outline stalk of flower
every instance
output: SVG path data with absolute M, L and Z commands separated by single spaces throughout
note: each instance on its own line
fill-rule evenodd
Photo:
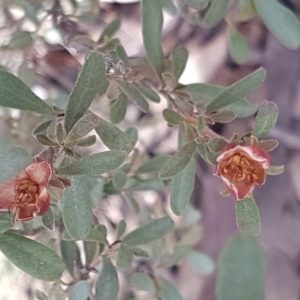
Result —
M 268 169 L 270 165 L 270 156 L 265 150 L 255 145 L 242 146 L 236 143 L 230 143 L 224 147 L 217 159 L 217 166 L 215 175 L 221 178 L 229 192 L 238 200 L 242 200 L 251 194 L 255 185 L 262 185 L 265 183 L 266 173 L 266 169 Z
M 50 197 L 47 190 L 47 186 L 52 175 L 52 170 L 50 164 L 45 161 L 40 162 L 35 162 L 30 165 L 23 171 L 15 177 L 1 185 L 0 186 L 0 211 L 8 211 L 12 212 L 12 222 L 15 223 L 19 220 L 22 221 L 27 221 L 32 219 L 37 216 L 40 216 L 47 212 L 50 206 Z

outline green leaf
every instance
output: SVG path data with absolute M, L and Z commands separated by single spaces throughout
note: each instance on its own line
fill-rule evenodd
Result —
M 219 110 L 229 105 L 237 102 L 243 97 L 254 91 L 261 85 L 265 78 L 266 72 L 263 68 L 260 68 L 255 71 L 249 75 L 238 81 L 229 87 L 224 90 L 211 101 L 207 106 L 207 113 Z
M 144 250 L 138 247 L 132 247 L 133 255 L 138 257 L 149 258 L 149 256 L 148 252 L 147 252 Z
M 80 139 L 76 145 L 77 146 L 84 147 L 88 147 L 94 145 L 96 142 L 96 136 L 94 135 L 93 135 Z
M 68 134 L 65 139 L 65 144 L 73 142 L 78 140 L 86 135 L 96 127 L 99 123 L 99 117 L 94 114 L 91 113 L 84 116 L 79 119 L 74 125 Z
M 109 258 L 105 257 L 103 259 L 102 270 L 98 279 L 96 283 L 96 293 L 94 299 L 97 300 L 116 300 L 118 293 L 119 289 L 119 285 L 118 276 L 116 271 L 115 268 L 111 262 Z
M 173 213 L 178 216 L 182 215 L 188 205 L 189 201 L 194 189 L 195 167 L 196 165 L 195 160 L 193 157 L 188 163 L 186 167 L 176 175 L 172 179 L 171 183 L 170 196 L 170 202 L 171 208 Z
M 300 45 L 300 25 L 299 21 L 293 12 L 288 9 L 277 1 L 275 0 L 252 0 L 258 13 L 264 22 L 266 26 L 282 44 L 291 49 L 297 49 Z
M 184 169 L 192 158 L 195 150 L 196 148 L 196 144 L 193 140 L 185 145 L 180 149 L 165 162 L 160 171 L 158 175 L 160 179 L 167 179 L 172 177 L 179 173 L 180 171 Z
M 161 300 L 182 300 L 182 298 L 177 288 L 173 284 L 166 280 L 162 278 L 161 278 L 158 283 L 159 285 L 159 289 L 158 293 L 160 297 Z
M 127 98 L 125 94 L 124 93 L 120 93 L 120 94 L 116 100 L 115 100 L 111 106 L 109 116 L 109 118 L 112 124 L 117 124 L 121 122 L 124 118 L 126 114 L 127 104 Z
M 220 152 L 228 143 L 222 138 L 214 138 L 210 140 L 207 144 L 208 149 L 212 152 Z
M 89 298 L 90 294 L 90 289 L 89 284 L 85 281 L 81 280 L 83 281 L 79 281 L 70 289 L 69 296 L 68 300 L 86 300 Z
M 134 86 L 138 91 L 141 94 L 147 99 L 155 103 L 160 103 L 160 98 L 158 94 L 151 88 L 143 84 L 141 84 L 133 83 Z
M 140 208 L 139 205 L 135 199 L 132 195 L 126 195 L 125 197 L 126 199 L 129 203 L 132 210 L 135 214 L 137 214 L 140 212 Z
M 139 291 L 154 291 L 155 287 L 154 286 L 153 280 L 151 279 L 149 275 L 143 272 L 137 272 L 133 274 L 130 279 L 130 282 L 134 289 L 138 290 Z
M 176 112 L 170 109 L 164 109 L 162 113 L 163 117 L 167 122 L 168 124 L 173 125 L 177 125 L 181 124 L 184 120 L 182 116 Z
M 42 215 L 42 222 L 44 227 L 50 230 L 54 231 L 55 227 L 55 220 L 54 215 L 52 211 L 51 206 L 46 213 Z
M 126 153 L 124 151 L 120 151 L 114 150 L 116 151 L 108 151 L 87 156 L 82 157 L 79 159 L 70 163 L 70 164 L 64 166 L 57 169 L 57 173 L 63 175 L 78 176 L 82 175 L 99 176 L 104 173 L 111 171 L 119 167 L 124 161 L 126 157 Z
M 247 62 L 249 54 L 248 46 L 246 41 L 242 34 L 235 28 L 233 26 L 230 28 L 229 37 L 229 52 L 232 58 L 235 62 L 239 64 L 243 64 Z
M 48 300 L 48 298 L 46 294 L 41 291 L 37 289 L 35 291 L 36 299 L 39 300 Z
M 162 37 L 163 19 L 162 8 L 159 0 L 141 0 L 141 9 L 142 27 L 143 43 L 150 63 L 154 69 L 157 75 L 162 83 L 162 75 L 161 75 L 164 71 L 164 56 L 162 48 Z
M 0 184 L 5 182 L 17 175 L 22 171 L 29 165 L 30 165 L 32 161 L 27 151 L 23 148 L 17 146 L 11 145 L 4 139 L 0 137 L 0 171 L 1 169 L 0 176 Z
M 223 110 L 209 116 L 214 122 L 219 123 L 229 123 L 233 121 L 236 117 L 236 116 L 233 111 L 227 110 Z
M 206 255 L 202 253 L 194 251 L 191 251 L 187 256 L 186 258 L 190 265 L 195 271 L 201 275 L 207 275 L 211 274 L 214 270 L 214 262 Z
M 204 26 L 209 28 L 213 27 L 219 23 L 227 13 L 228 0 L 212 0 L 210 5 L 203 19 L 203 22 L 200 23 L 204 25 Z
M 65 123 L 66 132 L 69 133 L 72 128 L 75 124 L 85 113 L 101 88 L 103 88 L 100 86 L 106 84 L 107 79 L 105 73 L 105 63 L 101 54 L 96 52 L 90 52 L 87 56 L 84 64 L 79 74 L 75 85 L 69 97 L 67 106 L 66 110 Z
M 64 268 L 63 263 L 61 259 L 57 254 L 47 247 L 43 245 L 25 237 L 15 234 L 9 233 L 5 233 L 0 236 L 0 249 L 5 256 L 15 265 L 23 271 L 36 278 L 41 280 L 48 281 L 54 281 L 60 278 Z
M 124 172 L 120 170 L 118 170 L 114 176 L 113 179 L 113 185 L 117 190 L 121 190 L 124 186 L 126 182 L 127 178 L 127 174 Z
M 167 261 L 163 266 L 166 267 L 171 267 L 178 264 L 179 263 L 184 259 L 191 250 L 191 247 L 189 246 L 184 245 L 182 246 L 176 246 L 173 253 L 170 256 Z
M 8 45 L 7 48 L 12 50 L 15 49 L 25 49 L 32 46 L 33 42 L 33 39 L 31 33 L 27 31 L 22 31 L 20 32 L 15 32 L 11 37 Z
M 114 100 L 119 96 L 120 92 L 120 91 L 119 87 L 115 81 L 111 81 L 106 92 L 106 97 L 110 100 Z
M 209 0 L 184 0 L 188 5 L 197 10 L 202 10 L 208 6 L 209 2 Z
M 246 235 L 239 234 L 230 239 L 224 249 L 222 250 L 219 261 L 217 279 L 217 300 L 264 300 L 264 267 L 265 265 L 263 252 L 260 246 L 254 238 Z
M 170 156 L 171 155 L 165 154 L 163 155 L 159 155 L 154 157 L 147 161 L 139 167 L 136 171 L 137 174 L 146 173 L 158 172 L 160 170 L 161 166 L 162 165 L 163 165 Z
M 110 38 L 119 30 L 121 23 L 119 18 L 117 18 L 107 25 L 107 26 L 103 31 L 101 35 L 98 40 L 98 43 L 101 44 L 104 42 L 105 42 L 106 38 Z
M 95 242 L 104 243 L 102 244 L 107 244 L 106 236 L 103 232 L 98 230 L 98 229 L 91 227 L 88 235 L 84 240 L 84 241 Z M 62 235 L 62 239 L 67 241 L 71 241 L 78 240 L 80 239 L 75 239 L 70 236 L 67 231 L 64 231 Z
M 124 233 L 126 229 L 126 223 L 123 219 L 118 223 L 117 230 L 117 239 L 120 239 Z
M 134 87 L 120 80 L 116 80 L 117 83 L 123 92 L 128 98 L 129 99 L 135 103 L 140 110 L 146 113 L 147 113 L 149 109 L 149 105 L 147 101 L 144 98 L 142 94 L 137 91 Z
M 269 175 L 274 176 L 282 174 L 284 171 L 284 166 L 282 165 L 272 165 L 266 170 L 266 174 Z
M 98 134 L 102 141 L 109 149 L 114 150 L 122 150 L 128 152 L 132 150 L 133 148 L 133 144 L 129 136 L 118 128 L 112 124 L 100 118 L 99 117 L 100 120 L 98 126 L 94 128 L 97 134 Z
M 0 70 L 0 105 L 6 107 L 13 108 L 21 110 L 25 110 L 41 114 L 55 114 L 55 111 L 42 100 L 32 92 L 30 88 L 18 78 L 12 74 L 3 70 Z
M 75 262 L 78 249 L 74 241 L 66 241 L 62 239 L 61 238 L 60 245 L 61 255 L 66 267 L 66 268 L 71 276 L 74 278 L 75 278 L 74 271 Z
M 132 178 L 128 178 L 127 183 L 126 181 L 125 189 L 133 191 L 143 191 L 152 190 L 157 191 L 163 188 L 164 185 L 162 180 L 158 178 L 154 178 L 142 179 L 135 177 L 130 177 Z
M 125 270 L 130 267 L 132 261 L 133 255 L 133 253 L 130 247 L 127 245 L 123 243 L 122 242 L 119 248 L 116 264 L 120 269 Z
M 90 231 L 91 226 L 92 212 L 92 206 L 90 197 L 89 190 L 85 181 L 84 177 L 71 177 L 71 186 L 64 191 L 62 201 L 62 216 L 63 220 L 66 230 L 70 236 L 76 240 L 84 240 L 88 235 Z
M 95 256 L 97 251 L 98 251 L 98 244 L 96 242 L 84 241 L 84 247 L 85 259 L 85 263 L 88 267 L 90 265 L 93 260 Z
M 169 232 L 173 226 L 173 222 L 170 217 L 162 217 L 164 218 L 155 219 L 140 227 L 132 231 L 124 237 L 123 242 L 131 246 L 136 246 L 148 243 L 156 240 L 161 238 Z
M 265 100 L 261 103 L 256 117 L 254 126 L 251 134 L 258 138 L 259 140 L 265 138 L 269 133 L 275 126 L 277 120 L 278 114 L 278 110 L 276 104 L 272 102 Z
M 191 84 L 186 86 L 185 89 L 191 96 L 193 101 L 196 102 L 200 101 L 207 105 L 220 93 L 226 89 L 224 87 L 208 84 L 198 83 L 200 84 Z M 235 113 L 236 117 L 240 118 L 244 118 L 253 115 L 257 110 L 258 104 L 254 103 L 250 103 L 247 99 L 241 97 L 237 102 L 228 105 L 223 108 L 225 110 L 229 110 Z
M 123 46 L 122 45 L 118 45 L 116 48 L 116 52 L 118 59 L 122 61 L 124 63 L 125 67 L 129 67 L 130 64 L 129 59 Z
M 236 201 L 236 220 L 239 230 L 243 232 L 251 235 L 256 236 L 260 233 L 261 229 L 261 223 L 259 210 L 253 197 L 252 196 L 242 200 Z
M 40 133 L 35 135 L 36 140 L 42 145 L 47 146 L 57 146 L 57 143 L 52 141 L 52 140 L 49 139 L 46 135 L 42 134 L 41 135 Z
M 189 54 L 187 49 L 183 47 L 175 47 L 171 55 L 172 65 L 172 72 L 177 82 L 185 69 Z
M 201 116 L 200 116 L 198 118 L 197 116 L 196 124 L 197 130 L 200 134 L 201 133 L 204 131 L 206 123 L 205 122 L 205 118 Z
M 125 132 L 127 133 L 130 138 L 134 146 L 137 142 L 138 138 L 138 133 L 137 129 L 133 127 L 128 127 L 130 128 L 127 128 Z
M 43 122 L 38 125 L 33 131 L 32 134 L 33 136 L 39 133 L 47 134 L 45 133 L 47 133 L 47 129 L 49 126 L 53 121 L 54 120 L 50 120 Z

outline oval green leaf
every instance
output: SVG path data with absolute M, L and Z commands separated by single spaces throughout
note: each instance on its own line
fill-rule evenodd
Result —
M 203 19 L 203 22 L 201 22 L 205 27 L 209 27 L 209 28 L 213 27 L 219 23 L 227 13 L 227 8 L 229 1 L 227 0 L 212 0 L 210 6 L 207 11 Z
M 69 293 L 69 300 L 86 300 L 89 298 L 90 294 L 90 289 L 89 284 L 85 281 L 81 280 L 83 281 L 78 281 L 71 289 Z
M 174 224 L 171 218 L 169 217 L 162 217 L 164 218 L 155 219 L 144 225 L 132 231 L 124 237 L 123 242 L 131 246 L 136 246 L 148 243 L 156 240 L 163 237 L 166 234 L 170 231 Z
M 223 250 L 222 250 L 218 264 L 217 285 L 216 289 L 217 291 L 217 300 L 264 300 L 264 265 L 265 265 L 263 252 L 260 246 L 254 238 L 246 235 L 239 234 L 231 238 Z
M 92 212 L 92 207 L 89 190 L 85 181 L 84 177 L 71 177 L 71 186 L 64 191 L 62 201 L 62 216 L 63 220 L 66 230 L 71 237 L 76 240 L 84 240 L 89 234 L 91 226 Z
M 153 281 L 148 274 L 147 274 L 143 272 L 136 272 L 131 276 L 130 281 L 131 284 L 136 290 L 141 291 L 153 291 L 154 289 L 154 285 Z
M 178 81 L 184 70 L 186 66 L 188 59 L 189 54 L 187 49 L 183 47 L 179 46 L 181 47 L 176 47 L 173 51 L 171 55 L 172 65 L 172 73 L 176 81 Z M 199 2 L 203 0 L 198 0 L 198 2 Z
M 168 281 L 162 278 L 158 281 L 159 287 L 158 293 L 161 299 L 162 300 L 183 300 L 176 286 L 171 283 Z
M 57 254 L 47 247 L 37 242 L 27 238 L 20 235 L 9 233 L 5 233 L 0 236 L 0 249 L 5 256 L 15 265 L 23 271 L 36 278 L 41 280 L 48 281 L 54 281 L 59 279 L 64 269 L 63 263 L 61 259 Z
M 82 175 L 99 176 L 104 173 L 111 171 L 119 167 L 124 161 L 126 157 L 126 153 L 123 151 L 107 151 L 105 152 L 99 153 L 88 156 L 83 157 L 67 165 L 65 165 L 57 169 L 57 173 L 63 175 L 78 176 Z
M 116 300 L 118 293 L 119 289 L 119 285 L 118 276 L 114 266 L 111 262 L 109 258 L 105 257 L 103 259 L 102 269 L 98 279 L 96 283 L 96 293 L 94 299 L 97 300 Z
M 0 70 L 0 105 L 6 107 L 13 108 L 21 110 L 25 110 L 41 114 L 55 114 L 55 111 L 42 100 L 32 92 L 30 88 L 18 78 L 12 74 L 3 70 Z
M 260 233 L 261 229 L 261 222 L 259 210 L 253 197 L 249 197 L 239 201 L 236 201 L 236 220 L 239 230 L 243 232 L 251 235 L 256 236 Z
M 115 100 L 111 106 L 109 116 L 109 120 L 110 120 L 112 124 L 117 124 L 121 122 L 124 118 L 126 114 L 127 104 L 127 98 L 125 94 L 124 93 L 120 93 L 120 94 L 116 100 Z

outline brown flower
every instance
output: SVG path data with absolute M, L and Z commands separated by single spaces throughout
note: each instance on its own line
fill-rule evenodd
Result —
M 241 146 L 235 143 L 231 143 L 226 145 L 217 159 L 217 167 L 215 175 L 221 178 L 229 192 L 238 200 L 241 200 L 250 195 L 253 190 L 255 185 L 263 185 L 266 177 L 266 170 L 270 165 L 270 158 L 267 152 L 257 146 L 252 145 L 248 146 Z
M 47 191 L 46 186 L 47 186 L 52 174 L 52 170 L 50 164 L 44 161 L 42 162 L 35 162 L 30 165 L 23 171 L 15 177 L 0 186 L 0 211 L 11 211 L 13 214 L 13 220 L 14 224 L 17 220 L 26 221 L 38 216 L 42 215 L 50 208 L 50 197 Z

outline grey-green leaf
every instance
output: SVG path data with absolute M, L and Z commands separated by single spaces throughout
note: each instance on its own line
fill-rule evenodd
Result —
M 99 117 L 94 114 L 91 113 L 83 116 L 76 122 L 70 131 L 65 139 L 65 144 L 73 142 L 78 140 L 83 137 L 91 131 L 98 125 L 99 121 Z
M 282 165 L 272 165 L 266 170 L 266 174 L 269 175 L 274 176 L 282 174 L 284 171 L 284 166 Z
M 191 251 L 187 256 L 186 258 L 192 268 L 198 273 L 202 275 L 207 275 L 211 274 L 214 270 L 214 263 L 210 257 L 203 253 L 195 251 Z
M 232 58 L 236 63 L 241 64 L 245 63 L 248 60 L 249 52 L 247 43 L 245 39 L 242 35 L 236 28 L 232 27 L 230 30 L 229 35 L 229 52 Z
M 79 159 L 69 164 L 64 166 L 57 169 L 57 172 L 62 175 L 78 176 L 82 175 L 99 176 L 104 173 L 111 171 L 119 167 L 124 161 L 126 157 L 126 153 L 124 151 L 120 151 L 114 150 L 116 151 L 108 151 L 87 156 L 82 157 Z
M 165 279 L 161 278 L 159 281 L 159 289 L 158 293 L 161 299 L 162 300 L 182 300 L 182 298 L 178 290 L 175 285 L 174 285 Z
M 170 195 L 170 202 L 171 208 L 174 214 L 178 216 L 182 215 L 186 208 L 192 194 L 194 187 L 195 169 L 196 163 L 194 157 L 188 163 L 185 168 L 172 178 L 171 184 Z
M 126 151 L 128 152 L 132 150 L 133 146 L 133 144 L 129 136 L 124 132 L 119 129 L 119 128 L 108 122 L 103 119 L 99 118 L 99 124 L 95 128 L 96 133 L 98 134 L 102 141 L 109 149 L 114 150 L 121 150 Z
M 276 123 L 278 115 L 278 110 L 276 104 L 272 102 L 265 100 L 261 103 L 255 121 L 255 123 L 252 131 L 252 135 L 256 136 L 259 140 L 265 138 L 274 127 Z
M 83 281 L 78 281 L 71 289 L 69 293 L 69 300 L 86 300 L 89 298 L 90 294 L 90 288 L 88 283 L 86 282 L 88 281 L 81 280 Z
M 120 80 L 116 80 L 117 83 L 123 92 L 128 98 L 129 99 L 135 103 L 140 110 L 146 113 L 147 113 L 149 109 L 149 105 L 147 101 L 144 99 L 143 95 L 132 86 Z
M 163 237 L 166 234 L 170 231 L 174 224 L 170 217 L 162 217 L 164 218 L 155 219 L 140 227 L 132 231 L 124 237 L 123 242 L 131 246 L 135 246 L 145 244 L 156 240 Z
M 300 45 L 300 25 L 299 21 L 293 12 L 284 6 L 276 0 L 252 0 L 258 13 L 264 22 L 267 27 L 282 44 L 291 49 L 297 49 Z
M 139 167 L 136 171 L 136 173 L 140 174 L 143 173 L 147 173 L 158 172 L 162 166 L 170 156 L 171 155 L 165 154 L 163 155 L 159 155 L 154 157 L 147 161 Z
M 62 201 L 62 216 L 63 220 L 66 230 L 71 237 L 76 240 L 84 240 L 88 235 L 90 231 L 91 226 L 92 212 L 92 206 L 90 197 L 89 190 L 85 181 L 84 177 L 71 177 L 71 186 L 64 191 Z
M 133 255 L 133 253 L 131 249 L 127 244 L 121 243 L 121 244 L 118 251 L 118 255 L 117 259 L 116 264 L 120 269 L 125 270 L 130 267 L 132 261 Z
M 102 269 L 98 279 L 96 283 L 96 293 L 94 299 L 97 300 L 116 300 L 118 293 L 119 289 L 119 285 L 118 276 L 115 268 L 109 258 L 105 257 L 103 259 Z
M 74 241 L 68 241 L 61 239 L 60 244 L 61 255 L 66 267 L 66 268 L 72 277 L 76 277 L 74 275 L 74 269 L 77 252 L 78 250 L 76 245 Z
M 85 62 L 78 76 L 75 86 L 70 94 L 66 110 L 65 123 L 65 127 L 68 134 L 71 129 L 79 119 L 83 116 L 93 100 L 96 96 L 100 89 L 102 85 L 106 84 L 105 65 L 104 60 L 101 54 L 96 52 L 91 52 L 87 57 Z
M 264 68 L 260 68 L 255 71 L 249 75 L 243 78 L 224 90 L 211 101 L 207 106 L 207 113 L 219 110 L 231 104 L 238 102 L 242 98 L 254 91 L 261 85 L 265 78 L 266 72 Z
M 245 235 L 239 234 L 230 239 L 221 253 L 218 266 L 217 283 L 217 300 L 264 300 L 264 268 L 265 264 L 263 251 L 255 238 Z
M 55 114 L 55 111 L 42 100 L 32 92 L 30 88 L 18 78 L 12 74 L 3 70 L 0 70 L 0 104 L 1 106 L 13 108 L 21 110 L 25 110 L 41 114 Z
M 133 83 L 134 86 L 138 91 L 141 94 L 147 99 L 155 103 L 159 103 L 160 102 L 160 98 L 158 94 L 151 88 L 145 85 L 146 84 L 141 84 Z
M 154 285 L 153 281 L 148 274 L 147 274 L 143 272 L 136 272 L 131 276 L 130 281 L 131 285 L 137 290 L 142 291 L 153 291 L 154 289 Z
M 251 235 L 256 236 L 260 233 L 261 229 L 261 223 L 260 214 L 258 208 L 254 199 L 252 196 L 249 197 L 239 201 L 236 201 L 236 219 L 237 225 L 240 231 Z
M 162 77 L 161 75 L 164 71 L 164 56 L 162 48 L 162 35 L 163 19 L 162 8 L 159 0 L 142 0 L 141 3 L 142 32 L 143 38 L 143 43 L 150 63 L 154 69 L 158 77 L 162 81 Z
M 119 30 L 121 23 L 119 18 L 117 18 L 107 25 L 107 26 L 103 31 L 101 35 L 98 40 L 98 44 L 99 42 L 100 44 L 104 42 L 106 38 L 110 38 Z
M 202 24 L 206 27 L 210 27 L 209 28 L 213 27 L 223 19 L 227 12 L 228 0 L 212 0 L 210 6 L 207 11 L 203 19 L 203 20 Z
M 120 93 L 120 94 L 116 100 L 115 100 L 111 106 L 109 116 L 109 118 L 112 124 L 117 124 L 121 122 L 124 118 L 126 114 L 127 104 L 127 98 L 125 94 L 124 93 Z
M 164 109 L 162 113 L 163 117 L 168 123 L 168 124 L 173 125 L 178 125 L 182 123 L 183 121 L 184 120 L 182 116 L 176 112 L 172 110 L 167 108 L 168 109 Z
M 184 70 L 185 69 L 189 54 L 187 49 L 183 47 L 176 47 L 173 51 L 171 56 L 172 64 L 172 72 L 176 80 L 178 81 Z
M 42 215 L 42 220 L 44 227 L 46 227 L 48 229 L 53 231 L 55 228 L 55 220 L 54 215 L 51 208 L 50 207 L 46 213 Z
M 126 229 L 126 223 L 123 219 L 118 223 L 117 230 L 117 239 L 120 239 L 124 233 Z
M 54 281 L 59 279 L 64 269 L 63 263 L 60 257 L 54 252 L 49 248 L 35 241 L 20 235 L 9 233 L 5 233 L 0 236 L 0 249 L 5 256 L 15 265 L 19 268 L 33 277 L 41 280 L 48 281 Z
M 193 140 L 185 145 L 180 149 L 163 164 L 165 165 L 162 166 L 158 176 L 162 179 L 167 179 L 172 177 L 179 173 L 180 171 L 184 169 L 187 164 L 188 164 L 192 157 L 196 148 L 196 144 Z

